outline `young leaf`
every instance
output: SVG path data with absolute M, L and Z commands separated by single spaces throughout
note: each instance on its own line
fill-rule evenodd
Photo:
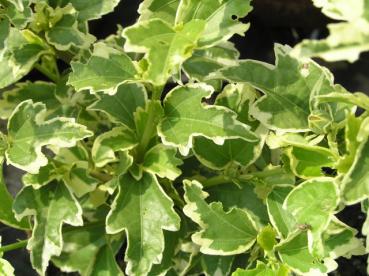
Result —
M 164 239 L 163 230 L 174 231 L 179 230 L 180 219 L 173 209 L 173 203 L 169 197 L 163 191 L 155 177 L 148 173 L 143 173 L 142 177 L 138 182 L 128 174 L 121 177 L 119 191 L 111 207 L 111 210 L 107 217 L 107 224 L 106 228 L 107 232 L 113 234 L 125 230 L 128 237 L 128 246 L 125 259 L 128 262 L 126 270 L 126 274 L 144 275 L 149 272 L 153 264 L 157 264 L 161 261 L 164 248 Z
M 90 110 L 95 110 L 103 112 L 107 114 L 112 121 L 116 123 L 123 124 L 134 130 L 135 126 L 134 114 L 138 107 L 144 108 L 146 104 L 147 100 L 147 96 L 146 91 L 143 85 L 127 83 L 120 85 L 114 95 L 107 95 L 103 93 L 96 94 L 98 95 L 96 96 L 100 99 L 87 108 Z
M 182 160 L 176 157 L 177 149 L 169 147 L 159 144 L 152 148 L 145 154 L 144 161 L 142 165 L 143 169 L 153 174 L 157 174 L 160 178 L 167 178 L 171 180 L 175 179 L 181 174 L 181 170 L 177 167 L 183 164 Z
M 337 185 L 332 178 L 325 178 L 316 178 L 303 182 L 292 190 L 288 195 L 284 202 L 283 207 L 292 214 L 298 225 L 295 226 L 304 225 L 308 225 L 309 243 L 309 250 L 313 255 L 322 256 L 323 254 L 323 247 L 321 233 L 327 228 L 337 206 L 339 201 L 339 191 Z
M 127 39 L 124 47 L 126 52 L 131 52 L 146 53 L 145 57 L 147 62 L 147 69 L 143 74 L 143 79 L 152 83 L 157 86 L 164 85 L 170 76 L 178 70 L 180 65 L 188 58 L 192 55 L 192 51 L 196 46 L 197 41 L 203 31 L 205 24 L 203 20 L 193 20 L 179 28 L 174 29 L 167 23 L 158 19 L 154 19 L 144 22 L 139 22 L 132 26 L 125 29 L 122 35 Z M 160 60 L 162 62 L 156 62 Z
M 273 249 L 276 243 L 276 231 L 269 225 L 268 225 L 262 229 L 259 233 L 257 237 L 257 242 L 263 250 L 268 251 L 274 250 Z
M 328 73 L 326 69 L 311 61 L 304 63 L 291 56 L 289 47 L 275 44 L 276 65 L 265 64 L 258 61 L 249 60 L 241 61 L 239 65 L 223 69 L 221 72 L 224 77 L 230 81 L 235 82 L 247 82 L 266 94 L 255 102 L 250 111 L 251 115 L 270 128 L 274 130 L 282 130 L 292 132 L 304 132 L 309 131 L 308 118 L 310 114 L 310 103 L 312 94 L 315 96 L 317 92 L 321 95 L 334 91 L 332 80 L 332 76 Z
M 102 135 L 98 136 L 94 142 L 92 149 L 92 157 L 97 167 L 104 167 L 108 163 L 118 161 L 115 155 L 115 152 L 120 151 L 126 151 L 131 149 L 135 147 L 138 143 L 137 138 L 134 132 L 130 129 L 122 126 L 123 127 L 117 127 L 108 132 L 103 133 Z
M 68 189 L 63 183 L 55 182 L 36 190 L 31 187 L 25 187 L 17 196 L 14 202 L 13 209 L 17 219 L 21 219 L 27 216 L 34 216 L 35 221 L 33 231 L 27 247 L 31 252 L 31 259 L 33 267 L 41 274 L 44 275 L 49 261 L 51 257 L 60 255 L 63 246 L 62 235 L 62 225 L 65 223 L 75 226 L 79 226 L 83 224 L 82 214 L 82 210 L 79 204 Z
M 120 239 L 121 235 L 115 236 L 110 236 L 105 234 L 105 230 L 103 225 L 93 225 L 95 226 L 74 228 L 73 231 L 65 232 L 63 234 L 63 249 L 60 256 L 52 258 L 53 263 L 66 272 L 72 272 L 77 271 L 82 275 L 90 276 L 95 275 L 110 275 L 108 274 L 122 276 L 123 274 L 115 260 L 115 256 L 121 244 Z
M 200 19 L 206 21 L 206 27 L 199 41 L 199 47 L 208 47 L 213 46 L 222 41 L 226 41 L 235 34 L 243 35 L 249 29 L 249 24 L 240 23 L 239 19 L 245 17 L 252 9 L 250 4 L 251 0 L 223 0 L 217 1 L 207 0 L 203 1 L 191 0 L 182 0 L 178 9 L 176 21 L 177 23 L 188 22 L 193 19 Z
M 205 200 L 208 194 L 202 190 L 202 186 L 199 182 L 184 180 L 185 200 L 186 204 L 183 210 L 185 214 L 200 226 L 201 230 L 192 235 L 193 242 L 199 245 L 201 253 L 212 255 L 232 255 L 242 253 L 248 250 L 255 242 L 257 234 L 254 224 L 250 216 L 246 211 L 237 208 L 233 208 L 229 211 L 225 212 L 221 203 L 215 202 L 208 204 Z
M 32 100 L 27 100 L 18 105 L 9 119 L 8 124 L 8 133 L 9 147 L 6 152 L 7 161 L 11 164 L 30 173 L 37 173 L 40 167 L 45 166 L 48 162 L 41 150 L 43 145 L 54 145 L 60 147 L 70 147 L 75 146 L 76 142 L 92 135 L 85 126 L 77 124 L 73 118 L 56 118 L 46 121 L 44 119 L 47 111 L 45 105 L 41 103 L 33 103 Z
M 81 91 L 87 88 L 91 93 L 95 93 L 101 91 L 107 94 L 114 95 L 121 84 L 134 80 L 137 73 L 135 66 L 129 57 L 123 52 L 108 46 L 101 42 L 94 45 L 94 50 L 92 55 L 86 64 L 78 62 L 71 63 L 73 72 L 69 76 L 68 84 L 72 85 L 77 91 Z
M 178 147 L 180 151 L 183 155 L 187 155 L 192 145 L 192 138 L 196 136 L 203 136 L 208 138 L 219 144 L 223 143 L 225 139 L 240 138 L 250 142 L 256 142 L 259 140 L 256 134 L 253 133 L 247 125 L 241 123 L 236 120 L 236 114 L 230 110 L 226 108 L 218 106 L 204 106 L 201 102 L 202 98 L 206 98 L 210 96 L 213 91 L 211 87 L 203 84 L 195 84 L 174 88 L 166 97 L 164 101 L 164 107 L 165 117 L 158 126 L 158 130 L 164 144 L 170 145 Z

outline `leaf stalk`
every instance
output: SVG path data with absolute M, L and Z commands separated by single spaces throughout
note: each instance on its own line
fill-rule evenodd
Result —
M 28 240 L 23 240 L 4 246 L 0 247 L 0 254 L 6 252 L 22 248 L 26 247 L 26 246 L 28 242 Z

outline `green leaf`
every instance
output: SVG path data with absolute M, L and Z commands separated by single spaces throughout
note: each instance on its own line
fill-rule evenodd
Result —
M 208 98 L 213 92 L 212 88 L 203 84 L 195 84 L 175 88 L 167 95 L 164 101 L 164 107 L 165 117 L 158 126 L 158 130 L 164 144 L 170 145 L 178 147 L 180 151 L 183 155 L 187 155 L 192 145 L 192 138 L 196 136 L 203 136 L 211 139 L 218 144 L 222 144 L 225 139 L 240 138 L 250 142 L 257 142 L 259 139 L 250 129 L 247 125 L 241 123 L 236 120 L 236 114 L 230 110 L 226 108 L 218 106 L 205 106 L 200 102 L 204 98 Z
M 149 100 L 144 108 L 138 108 L 134 115 L 136 133 L 139 140 L 142 141 L 145 135 L 148 135 L 149 140 L 157 136 L 156 129 L 164 114 L 162 104 L 161 106 L 161 101 L 157 100 Z M 154 130 L 150 133 L 147 133 L 148 126 L 152 126 Z M 152 113 L 151 117 L 149 116 L 150 110 Z
M 361 125 L 363 125 L 364 117 L 357 117 L 353 114 L 348 114 L 346 120 L 345 133 L 344 137 L 345 147 L 345 151 L 343 155 L 338 161 L 337 168 L 338 172 L 343 173 L 347 173 L 351 167 L 356 157 L 357 150 L 361 142 L 357 139 L 360 131 Z
M 317 7 L 322 8 L 322 12 L 327 16 L 335 20 L 344 21 L 342 22 L 332 24 L 328 24 L 329 35 L 326 38 L 318 40 L 310 40 L 306 39 L 296 45 L 294 51 L 296 55 L 307 57 L 319 57 L 329 61 L 333 61 L 346 60 L 350 62 L 356 61 L 359 57 L 360 53 L 369 50 L 369 36 L 367 30 L 369 25 L 368 6 L 368 2 L 361 0 L 341 1 L 343 0 L 328 1 L 312 0 Z
M 1 2 L 3 2 L 2 11 L 1 13 L 17 28 L 22 29 L 24 29 L 29 22 L 31 21 L 32 17 L 32 9 L 28 6 L 30 5 L 30 1 L 26 0 L 5 0 Z
M 260 155 L 267 135 L 268 130 L 261 125 L 255 124 L 255 132 L 260 138 L 260 140 L 255 142 L 246 141 L 238 138 L 225 140 L 222 145 L 215 144 L 212 140 L 202 137 L 196 137 L 193 141 L 193 152 L 201 163 L 210 168 L 216 170 L 220 170 L 225 168 L 233 163 L 246 167 L 253 163 Z M 247 124 L 251 124 L 254 125 L 248 118 L 248 110 L 253 100 L 250 94 L 245 85 L 228 85 L 216 99 L 215 105 L 227 107 L 237 113 L 237 120 Z
M 315 258 L 309 253 L 308 246 L 308 236 L 307 232 L 302 232 L 291 236 L 287 239 L 278 244 L 275 248 L 282 262 L 292 269 L 292 271 L 298 274 L 307 274 L 320 276 L 327 275 L 328 269 L 326 265 L 319 260 Z
M 212 202 L 220 201 L 222 204 L 224 209 L 227 211 L 233 208 L 239 208 L 245 210 L 249 214 L 253 221 L 258 225 L 264 225 L 268 224 L 268 216 L 267 209 L 263 201 L 259 198 L 255 192 L 253 183 L 244 181 L 237 181 L 237 185 L 231 182 L 207 188 L 209 195 L 208 201 Z
M 192 55 L 192 51 L 196 46 L 197 41 L 201 34 L 205 26 L 205 22 L 201 20 L 194 20 L 184 25 L 175 29 L 167 23 L 159 19 L 153 19 L 149 21 L 139 22 L 132 26 L 127 28 L 123 32 L 123 36 L 127 39 L 124 47 L 126 52 L 130 52 L 145 53 L 145 61 L 147 64 L 142 76 L 144 80 L 148 81 L 158 86 L 165 84 L 170 76 L 177 71 L 183 62 Z M 156 62 L 160 60 L 161 62 Z
M 362 240 L 354 236 L 359 232 L 355 229 L 354 229 L 340 221 L 336 218 L 333 218 L 324 234 L 324 245 L 325 255 L 335 259 L 342 256 L 346 258 L 351 258 L 352 255 L 364 255 L 366 251 Z
M 324 95 L 317 96 L 317 100 L 321 103 L 330 102 L 338 102 L 345 103 L 358 106 L 366 110 L 369 110 L 369 97 L 365 94 L 360 92 L 352 93 L 345 93 L 334 92 Z
M 239 19 L 245 17 L 252 9 L 250 4 L 251 0 L 225 0 L 217 1 L 207 0 L 203 1 L 191 0 L 182 0 L 178 9 L 176 21 L 177 23 L 188 22 L 194 19 L 200 19 L 206 21 L 206 27 L 199 42 L 199 46 L 204 47 L 209 47 L 217 44 L 230 38 L 235 34 L 243 35 L 249 29 L 249 24 L 240 23 Z
M 206 276 L 221 275 L 229 275 L 232 267 L 233 262 L 235 257 L 233 256 L 222 256 L 208 255 L 202 254 L 200 259 L 201 265 Z
M 10 28 L 9 34 L 4 44 L 4 49 L 0 52 L 0 56 L 2 61 L 2 65 L 0 69 L 0 89 L 10 85 L 19 80 L 31 71 L 32 68 L 42 55 L 50 53 L 50 49 L 46 48 L 44 44 L 39 43 L 40 38 L 31 32 L 27 30 L 20 31 L 14 28 Z
M 214 170 L 221 170 L 233 163 L 247 167 L 255 161 L 259 156 L 264 145 L 267 130 L 262 125 L 260 129 L 255 131 L 255 134 L 260 134 L 262 140 L 255 142 L 249 142 L 239 138 L 233 139 L 228 139 L 224 141 L 223 145 L 217 145 L 210 139 L 202 137 L 196 137 L 193 141 L 193 152 L 201 163 Z
M 296 227 L 304 227 L 306 224 L 309 234 L 309 250 L 313 255 L 322 256 L 323 254 L 323 247 L 321 234 L 328 226 L 331 220 L 339 202 L 339 190 L 333 178 L 325 178 L 316 178 L 305 181 L 296 187 L 289 193 L 284 202 L 283 207 L 292 214 L 297 223 Z
M 75 228 L 71 231 L 65 232 L 63 234 L 63 249 L 60 256 L 52 258 L 53 263 L 57 265 L 64 272 L 78 272 L 82 275 L 90 276 L 95 275 L 123 275 L 123 274 L 115 260 L 116 253 L 121 243 L 119 239 L 120 235 L 116 236 L 110 236 L 105 234 L 105 230 L 103 225 L 95 225 L 88 227 L 83 227 Z
M 31 259 L 33 267 L 41 274 L 44 275 L 49 261 L 51 257 L 60 255 L 63 245 L 61 230 L 64 223 L 75 226 L 79 226 L 83 224 L 82 214 L 82 210 L 79 204 L 68 189 L 63 183 L 54 182 L 35 191 L 32 187 L 27 187 L 23 188 L 14 201 L 13 209 L 18 219 L 28 216 L 34 216 L 34 226 L 31 239 L 29 239 L 27 248 L 31 251 Z
M 77 164 L 70 168 L 68 172 L 63 178 L 64 181 L 67 186 L 72 190 L 75 195 L 79 198 L 85 195 L 90 192 L 94 191 L 100 182 L 99 180 L 89 174 L 88 167 L 88 163 L 86 162 L 80 162 L 83 164 Z
M 9 147 L 6 152 L 7 161 L 11 164 L 30 173 L 37 173 L 40 167 L 45 166 L 49 162 L 41 151 L 43 145 L 52 145 L 60 147 L 70 147 L 75 146 L 76 142 L 92 135 L 85 126 L 77 124 L 73 118 L 68 118 L 60 117 L 45 121 L 45 117 L 47 113 L 45 105 L 41 103 L 33 103 L 32 100 L 27 100 L 18 105 L 9 119 L 8 124 L 8 135 Z
M 3 275 L 10 276 L 14 276 L 14 269 L 10 263 L 6 260 L 2 258 L 3 253 L 0 253 L 0 274 Z M 1 235 L 0 237 L 0 249 L 1 247 Z
M 0 101 L 0 118 L 5 120 L 9 118 L 17 105 L 26 100 L 30 99 L 34 102 L 41 102 L 45 104 L 48 110 L 55 108 L 61 104 L 57 101 L 54 94 L 55 86 L 53 83 L 51 83 L 40 81 L 32 82 L 26 81 L 28 82 L 23 82 L 17 83 L 13 89 L 5 91 L 2 95 L 2 99 Z
M 137 73 L 135 66 L 129 57 L 123 52 L 108 46 L 100 42 L 94 45 L 94 50 L 92 55 L 89 59 L 87 63 L 73 62 L 71 64 L 73 72 L 69 76 L 68 84 L 72 85 L 77 91 L 81 91 L 87 89 L 92 93 L 95 93 L 101 91 L 107 94 L 114 95 L 121 84 L 134 80 Z
M 332 77 L 327 70 L 310 60 L 306 61 L 300 61 L 290 55 L 290 47 L 275 44 L 276 66 L 252 60 L 247 60 L 241 61 L 239 65 L 227 68 L 221 71 L 222 75 L 227 79 L 232 82 L 248 83 L 266 94 L 256 101 L 252 106 L 249 113 L 265 125 L 274 130 L 280 130 L 292 132 L 304 132 L 309 131 L 308 119 L 311 109 L 310 104 L 312 96 L 327 94 L 335 90 L 333 83 Z
M 294 174 L 299 177 L 306 179 L 320 176 L 324 176 L 324 172 L 322 170 L 323 167 L 334 167 L 337 160 L 335 155 L 328 149 L 323 147 L 315 146 L 310 146 L 306 145 L 305 147 L 291 147 L 287 149 L 287 155 L 290 161 L 290 167 Z
M 139 107 L 144 108 L 146 104 L 147 100 L 147 96 L 146 91 L 143 85 L 137 84 L 122 84 L 117 88 L 116 94 L 112 95 L 107 95 L 103 93 L 96 94 L 98 95 L 96 96 L 100 99 L 87 108 L 90 110 L 95 110 L 103 112 L 108 115 L 111 120 L 116 123 L 123 124 L 134 130 L 135 126 L 134 114 Z
M 187 234 L 187 228 L 184 224 L 182 219 L 181 223 L 181 227 L 179 231 L 174 232 L 168 231 L 164 231 L 164 246 L 165 244 L 164 250 L 162 254 L 162 261 L 158 264 L 154 264 L 148 275 L 156 276 L 157 275 L 163 275 L 175 265 L 174 258 L 178 251 L 178 247 L 182 245 L 182 239 L 184 239 Z
M 177 149 L 175 148 L 169 147 L 162 144 L 158 144 L 146 152 L 142 166 L 143 166 L 143 169 L 153 174 L 155 174 L 162 178 L 167 178 L 173 180 L 177 178 L 183 172 L 177 167 L 183 164 L 182 160 L 176 157 Z
M 141 179 L 137 181 L 128 174 L 121 177 L 119 191 L 111 207 L 111 210 L 107 217 L 107 224 L 106 228 L 107 232 L 112 234 L 125 230 L 128 237 L 128 247 L 126 252 L 125 259 L 128 262 L 126 270 L 126 274 L 144 275 L 149 272 L 153 264 L 157 264 L 161 261 L 164 248 L 164 239 L 163 230 L 174 231 L 179 230 L 180 219 L 173 209 L 173 203 L 170 198 L 166 195 L 153 175 L 144 173 Z
M 88 1 L 82 0 L 69 0 L 69 1 L 77 11 L 78 13 L 78 20 L 83 21 L 98 19 L 100 18 L 104 15 L 109 13 L 113 11 L 115 7 L 119 4 L 120 0 L 92 0 Z
M 211 74 L 216 72 L 224 67 L 228 66 L 237 65 L 237 61 L 236 61 L 239 57 L 239 52 L 231 42 L 224 42 L 210 48 L 198 50 L 194 51 L 192 57 L 185 61 L 183 65 L 183 69 L 188 76 L 192 79 L 199 81 L 205 81 L 214 78 Z
M 31 186 L 35 189 L 38 189 L 54 180 L 56 180 L 61 179 L 61 175 L 58 175 L 57 172 L 55 164 L 49 160 L 49 162 L 47 165 L 40 168 L 37 174 L 26 173 L 22 178 L 23 184 L 26 186 Z
M 46 32 L 46 37 L 47 41 L 57 49 L 61 51 L 67 51 L 73 46 L 80 48 L 87 48 L 97 39 L 93 35 L 82 33 L 78 28 L 78 24 L 76 14 L 64 14 L 62 18 L 57 22 L 55 24 L 50 30 Z
M 232 276 L 277 276 L 275 275 L 279 276 L 278 272 L 265 264 L 259 261 L 258 261 L 255 269 L 242 269 L 238 268 L 236 271 L 232 273 Z
M 350 205 L 359 202 L 363 200 L 369 196 L 368 179 L 369 173 L 367 167 L 369 163 L 369 159 L 368 155 L 369 151 L 369 141 L 368 137 L 369 131 L 368 124 L 369 120 L 367 117 L 362 123 L 356 137 L 352 140 L 348 146 L 353 145 L 349 148 L 351 156 L 354 157 L 352 165 L 343 178 L 341 184 L 341 188 L 343 191 L 343 199 L 345 203 Z M 352 149 L 357 145 L 357 150 Z M 355 144 L 355 139 L 357 141 Z
M 274 229 L 269 225 L 268 225 L 262 229 L 261 230 L 258 235 L 257 238 L 257 243 L 266 251 L 272 251 L 276 243 L 276 233 Z
M 237 208 L 233 208 L 229 211 L 225 212 L 221 203 L 215 202 L 208 204 L 205 200 L 208 194 L 202 191 L 202 186 L 199 182 L 184 180 L 185 197 L 186 204 L 183 210 L 185 214 L 200 226 L 201 230 L 192 235 L 192 241 L 200 246 L 200 251 L 205 254 L 216 255 L 232 255 L 242 253 L 248 250 L 255 243 L 257 232 L 250 216 L 246 211 Z
M 3 177 L 3 158 L 4 157 L 0 156 L 0 203 L 1 201 L 0 208 L 0 220 L 2 224 L 8 225 L 14 228 L 21 229 L 28 229 L 30 228 L 29 223 L 25 220 L 20 221 L 20 222 L 16 220 L 12 211 L 13 199 L 7 188 L 6 184 Z M 1 269 L 0 267 L 0 271 L 1 273 Z
M 270 221 L 274 227 L 277 231 L 281 238 L 286 238 L 289 233 L 293 232 L 296 222 L 294 218 L 291 213 L 283 208 L 283 203 L 288 195 L 292 190 L 292 186 L 283 185 L 278 185 L 280 186 L 275 186 L 268 196 L 266 202 L 267 207 Z
M 145 0 L 141 2 L 138 11 L 139 15 L 140 13 L 139 21 L 145 21 L 151 19 L 161 19 L 166 22 L 170 24 L 174 24 L 178 6 L 181 0 L 173 0 L 169 1 L 165 0 Z
M 115 155 L 115 152 L 120 151 L 126 151 L 131 149 L 135 147 L 138 143 L 137 137 L 133 131 L 126 127 L 123 126 L 114 128 L 110 131 L 104 133 L 96 138 L 93 145 L 92 150 L 92 157 L 96 166 L 99 167 L 104 167 L 108 163 L 118 161 Z

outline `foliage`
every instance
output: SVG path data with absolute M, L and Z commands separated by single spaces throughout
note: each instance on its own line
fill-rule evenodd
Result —
M 33 267 L 42 276 L 51 262 L 65 272 L 76 272 L 82 275 L 245 275 L 325 275 L 337 268 L 336 258 L 365 254 L 368 249 L 355 230 L 339 220 L 336 215 L 346 206 L 361 202 L 364 213 L 368 212 L 369 184 L 369 98 L 362 93 L 350 93 L 335 82 L 329 70 L 307 57 L 318 56 L 329 60 L 346 59 L 353 62 L 368 45 L 368 1 L 323 0 L 314 2 L 327 16 L 345 21 L 329 26 L 331 32 L 327 40 L 305 41 L 294 48 L 284 45 L 275 44 L 275 65 L 253 60 L 239 60 L 239 52 L 229 40 L 234 34 L 243 35 L 250 26 L 240 20 L 253 10 L 249 0 L 196 1 L 192 0 L 144 0 L 139 9 L 139 19 L 135 24 L 99 41 L 89 33 L 88 22 L 114 10 L 120 1 L 48 0 L 0 0 L 0 88 L 2 92 L 0 103 L 0 118 L 8 121 L 7 130 L 0 134 L 0 161 L 24 171 L 23 187 L 13 199 L 0 175 L 0 221 L 8 226 L 26 231 L 30 237 L 27 242 Z M 0 275 L 13 275 L 13 269 L 1 253 L 22 246 L 25 242 L 0 248 Z M 45 75 L 50 81 L 22 81 L 23 77 L 35 69 Z M 363 227 L 363 235 L 369 235 L 368 219 Z M 62 62 L 70 67 L 61 73 L 58 68 Z M 363 110 L 358 116 L 357 107 Z

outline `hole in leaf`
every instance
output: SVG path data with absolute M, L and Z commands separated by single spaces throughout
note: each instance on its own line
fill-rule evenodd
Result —
M 329 167 L 322 167 L 321 170 L 324 175 L 329 176 L 337 176 L 337 170 L 335 169 L 333 169 Z
M 233 15 L 231 16 L 232 20 L 237 20 L 238 18 L 238 16 L 237 15 Z

